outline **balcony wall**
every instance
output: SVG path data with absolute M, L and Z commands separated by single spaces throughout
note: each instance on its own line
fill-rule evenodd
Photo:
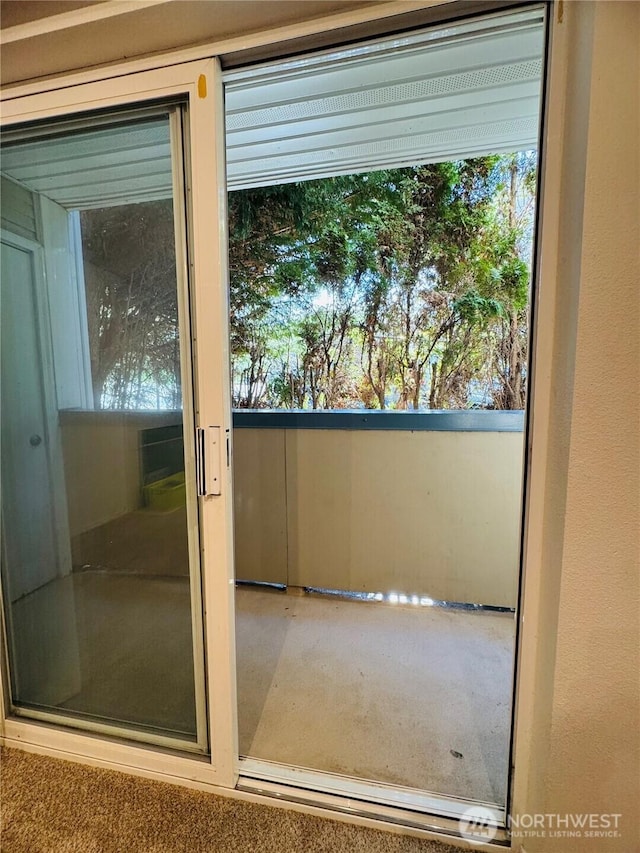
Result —
M 513 607 L 516 601 L 521 503 L 522 451 L 521 413 L 507 414 L 505 432 L 486 429 L 501 419 L 499 413 L 465 413 L 467 429 L 459 421 L 444 429 L 431 428 L 425 414 L 415 429 L 364 428 L 308 428 L 308 422 L 292 428 L 238 428 L 234 431 L 236 558 L 237 578 L 352 591 L 395 591 L 441 599 Z M 237 423 L 250 423 L 251 415 L 238 414 Z M 373 417 L 395 418 L 404 416 L 377 412 Z M 329 415 L 330 419 L 344 418 L 343 412 Z
M 513 607 L 516 600 L 522 476 L 522 413 L 471 412 L 418 414 L 404 413 L 238 413 L 235 417 L 234 441 L 236 570 L 238 579 L 311 587 L 424 595 L 436 599 Z M 72 536 L 141 506 L 138 430 L 174 422 L 179 415 L 132 414 L 126 417 L 104 413 L 62 413 L 62 428 Z

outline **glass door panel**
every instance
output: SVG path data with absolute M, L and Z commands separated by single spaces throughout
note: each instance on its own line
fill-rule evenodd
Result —
M 189 320 L 185 258 L 184 203 L 179 106 L 136 116 L 121 115 L 68 130 L 62 125 L 3 145 L 1 325 L 2 345 L 2 568 L 12 704 L 17 713 L 207 751 L 197 506 L 191 437 L 194 433 Z
M 544 10 L 532 8 L 319 53 L 226 73 L 232 368 L 235 439 L 238 712 L 241 774 L 259 787 L 260 779 L 389 803 L 396 795 L 419 811 L 434 811 L 434 802 L 484 803 L 502 820 L 507 797 L 520 548 L 531 268 L 544 36 Z

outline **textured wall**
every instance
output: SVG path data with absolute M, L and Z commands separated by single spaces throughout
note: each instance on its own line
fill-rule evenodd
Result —
M 522 763 L 516 797 L 518 811 L 553 813 L 621 813 L 619 838 L 527 838 L 525 851 L 629 853 L 640 849 L 638 814 L 640 768 L 639 669 L 639 413 L 638 386 L 639 348 L 639 89 L 640 3 L 564 3 L 564 22 L 569 60 L 564 105 L 560 104 L 563 141 L 556 301 L 546 474 L 546 495 L 540 565 L 533 564 L 525 602 L 523 699 L 531 702 L 532 714 L 525 707 L 521 719 L 530 748 L 516 755 Z

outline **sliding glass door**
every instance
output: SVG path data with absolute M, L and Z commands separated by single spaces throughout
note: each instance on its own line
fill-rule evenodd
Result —
M 133 113 L 129 111 L 67 125 L 63 122 L 7 138 L 3 147 L 1 326 L 2 496 L 2 569 L 12 705 L 17 714 L 205 752 L 209 749 L 206 716 L 198 510 L 195 481 L 193 388 L 184 201 L 182 104 Z
M 194 780 L 320 803 L 424 826 L 459 817 L 481 803 L 493 824 L 503 826 L 507 807 L 527 401 L 530 286 L 545 18 L 543 8 L 533 7 L 225 74 L 213 59 L 77 85 L 11 104 L 2 160 L 2 582 L 7 650 L 7 737 L 60 746 L 99 759 L 117 753 L 118 761 Z M 78 729 L 112 739 L 79 738 Z M 135 747 L 133 739 L 169 749 Z
M 232 383 L 235 412 L 235 509 L 240 769 L 246 787 L 272 785 L 408 807 L 417 813 L 459 813 L 480 805 L 498 826 L 506 812 L 521 535 L 530 305 L 544 42 L 544 9 L 522 9 L 225 73 L 229 199 Z

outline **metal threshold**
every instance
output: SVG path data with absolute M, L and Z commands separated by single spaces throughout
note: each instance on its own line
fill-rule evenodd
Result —
M 239 779 L 236 789 L 292 802 L 328 809 L 355 816 L 373 818 L 398 825 L 432 832 L 451 837 L 462 837 L 461 822 L 472 808 L 486 817 L 485 830 L 481 826 L 475 844 L 490 844 L 501 847 L 510 846 L 505 809 L 493 804 L 399 786 L 388 785 L 341 775 L 311 770 L 248 757 L 239 760 Z M 488 836 L 482 835 L 488 829 Z

